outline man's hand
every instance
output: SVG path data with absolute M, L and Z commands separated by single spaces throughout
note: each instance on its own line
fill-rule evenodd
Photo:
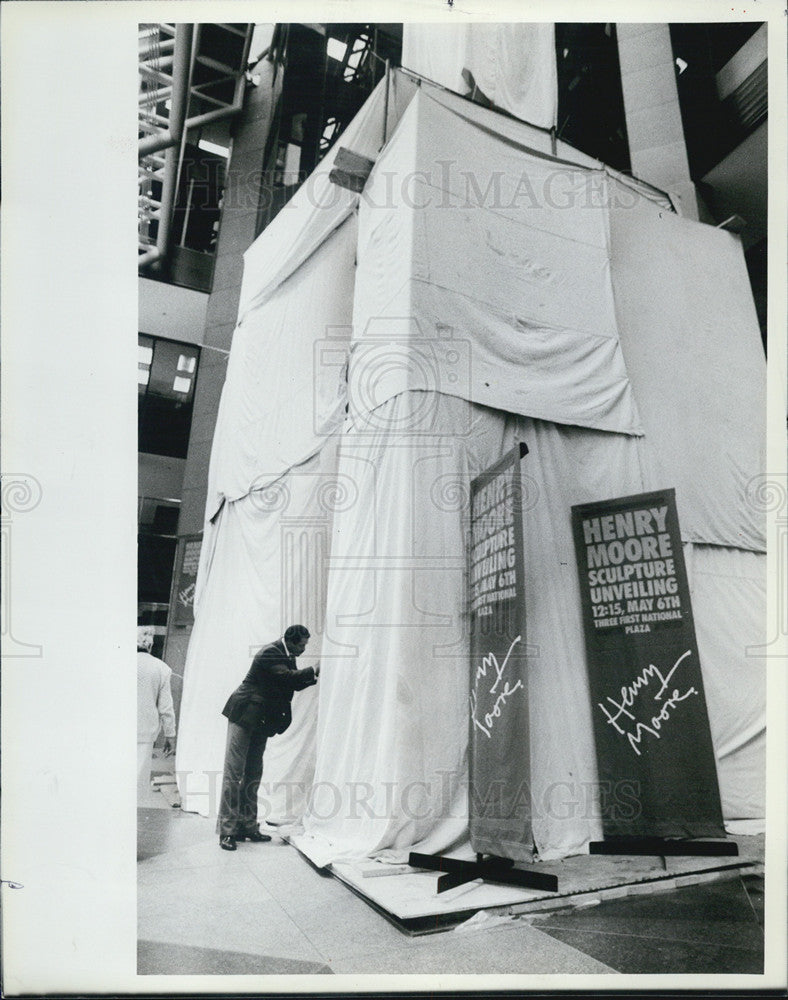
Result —
M 166 737 L 164 741 L 163 748 L 163 756 L 168 757 L 172 755 L 175 751 L 176 737 Z

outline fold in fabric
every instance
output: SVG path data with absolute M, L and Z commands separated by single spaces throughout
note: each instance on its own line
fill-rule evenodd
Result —
M 659 487 L 675 487 L 682 537 L 691 541 L 765 552 L 765 513 L 758 501 L 759 478 L 765 467 L 765 358 L 740 240 L 730 233 L 664 212 L 642 202 L 632 209 L 624 203 L 611 209 L 611 272 L 622 351 L 644 428 L 643 451 Z
M 248 309 L 265 298 L 310 257 L 330 234 L 352 213 L 359 201 L 359 194 L 334 184 L 329 177 L 340 148 L 346 148 L 357 154 L 374 160 L 384 142 L 384 134 L 389 136 L 416 89 L 417 84 L 404 73 L 391 73 L 388 82 L 383 78 L 337 142 L 244 255 L 244 274 L 240 296 L 239 317 L 243 319 Z
M 446 393 L 508 412 L 631 435 L 642 431 L 619 344 L 610 274 L 605 174 L 534 156 L 486 134 L 422 94 L 416 94 L 372 172 L 359 212 L 359 245 L 348 394 L 350 411 L 356 422 L 399 392 L 416 389 Z
M 704 683 L 726 823 L 765 816 L 766 672 L 767 635 L 765 630 L 766 588 L 766 556 L 757 553 L 705 545 L 691 545 L 692 597 L 699 651 L 704 669 Z
M 649 190 L 595 169 L 579 169 L 523 148 L 534 130 L 502 118 L 503 143 L 489 135 L 494 113 L 469 104 L 461 116 L 450 107 L 461 100 L 425 85 L 403 117 L 416 85 L 395 73 L 386 146 L 362 195 L 319 210 L 303 197 L 287 225 L 283 212 L 246 257 L 244 312 L 234 342 L 215 437 L 197 616 L 187 659 L 177 764 L 185 808 L 209 812 L 225 739 L 220 707 L 247 670 L 253 649 L 299 619 L 315 634 L 309 657 L 322 656 L 319 709 L 302 694 L 293 728 L 266 752 L 264 816 L 305 820 L 306 835 L 323 860 L 368 856 L 403 858 L 414 844 L 437 852 L 462 842 L 467 818 L 468 661 L 465 569 L 468 483 L 521 439 L 530 447 L 522 466 L 529 494 L 524 520 L 535 842 L 544 859 L 581 852 L 600 835 L 597 782 L 570 515 L 571 505 L 674 486 L 684 538 L 691 542 L 691 596 L 726 820 L 739 826 L 763 821 L 764 679 L 757 649 L 764 641 L 763 511 L 758 502 L 763 456 L 764 361 L 740 246 L 731 235 L 666 213 Z M 351 140 L 375 159 L 382 136 L 383 93 L 378 89 Z
M 548 129 L 555 125 L 557 109 L 557 73 L 555 47 L 555 28 L 553 23 L 497 23 L 483 22 L 447 24 L 406 22 L 403 26 L 402 64 L 409 69 L 459 94 L 479 92 L 497 107 L 524 121 Z
M 223 499 L 236 500 L 275 481 L 287 471 L 313 457 L 340 428 L 345 417 L 347 359 L 351 328 L 356 237 L 356 217 L 350 217 L 326 239 L 317 251 L 267 298 L 248 310 L 235 333 L 213 441 L 209 477 L 209 519 Z
M 177 751 L 179 786 L 185 809 L 209 816 L 215 815 L 226 736 L 226 721 L 220 712 L 228 696 L 243 679 L 257 649 L 281 636 L 289 624 L 304 623 L 313 635 L 299 666 L 310 666 L 319 660 L 325 603 L 331 523 L 335 510 L 356 500 L 352 482 L 337 476 L 336 436 L 312 458 L 273 483 L 238 500 L 224 503 L 212 528 L 213 553 L 205 579 L 187 656 Z M 320 683 L 294 697 L 292 726 L 283 734 L 268 740 L 260 803 L 260 818 L 283 822 L 299 819 L 309 799 L 315 758 L 315 732 Z

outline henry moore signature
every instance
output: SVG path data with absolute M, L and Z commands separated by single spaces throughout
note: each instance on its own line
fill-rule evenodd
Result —
M 665 692 L 675 672 L 685 659 L 691 655 L 691 650 L 687 650 L 675 662 L 666 675 L 654 664 L 647 665 L 631 683 L 620 688 L 619 700 L 606 696 L 607 705 L 599 701 L 598 705 L 606 717 L 608 724 L 613 726 L 616 732 L 625 737 L 636 754 L 641 755 L 640 745 L 645 735 L 661 738 L 663 726 L 671 717 L 671 713 L 675 706 L 693 695 L 699 695 L 697 689 L 693 686 L 682 692 L 675 686 L 666 697 Z M 650 717 L 646 722 L 637 720 L 631 709 L 635 707 L 638 696 L 647 689 L 651 681 L 657 679 L 660 683 L 659 689 L 653 696 L 654 700 L 661 702 L 659 713 Z
M 504 680 L 503 675 L 515 645 L 521 641 L 522 636 L 518 635 L 512 642 L 502 663 L 499 663 L 495 654 L 491 652 L 483 656 L 481 664 L 477 667 L 470 696 L 471 714 L 472 724 L 489 738 L 496 722 L 501 716 L 508 699 L 515 692 L 525 686 L 520 678 L 512 686 L 509 680 Z M 489 693 L 498 694 L 491 710 L 483 715 L 483 722 L 477 717 L 478 703 L 478 688 L 480 680 L 487 678 L 491 667 L 495 676 L 492 684 L 489 689 Z M 503 685 L 499 691 L 499 686 L 503 680 Z

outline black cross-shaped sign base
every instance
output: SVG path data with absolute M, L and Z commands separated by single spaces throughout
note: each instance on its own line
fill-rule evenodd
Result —
M 409 864 L 414 867 L 445 873 L 438 879 L 437 890 L 439 894 L 448 890 L 477 879 L 481 879 L 490 882 L 550 892 L 558 892 L 558 881 L 555 875 L 529 869 L 515 868 L 512 859 L 477 854 L 476 862 L 446 857 L 441 855 L 429 855 L 411 852 L 409 856 Z
M 589 853 L 596 855 L 705 856 L 738 856 L 738 848 L 736 842 L 730 841 L 665 839 L 656 837 L 614 837 L 589 843 Z

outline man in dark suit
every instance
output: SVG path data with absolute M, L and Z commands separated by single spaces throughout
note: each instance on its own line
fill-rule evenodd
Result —
M 263 647 L 255 656 L 243 682 L 231 695 L 221 713 L 228 718 L 228 730 L 220 804 L 217 825 L 221 849 L 235 851 L 237 841 L 265 842 L 272 839 L 259 831 L 257 818 L 257 796 L 263 768 L 263 755 L 268 737 L 284 732 L 291 724 L 291 704 L 294 693 L 316 683 L 320 672 L 320 666 L 297 669 L 295 659 L 304 652 L 311 634 L 303 625 L 292 625 L 286 629 L 283 638 Z

